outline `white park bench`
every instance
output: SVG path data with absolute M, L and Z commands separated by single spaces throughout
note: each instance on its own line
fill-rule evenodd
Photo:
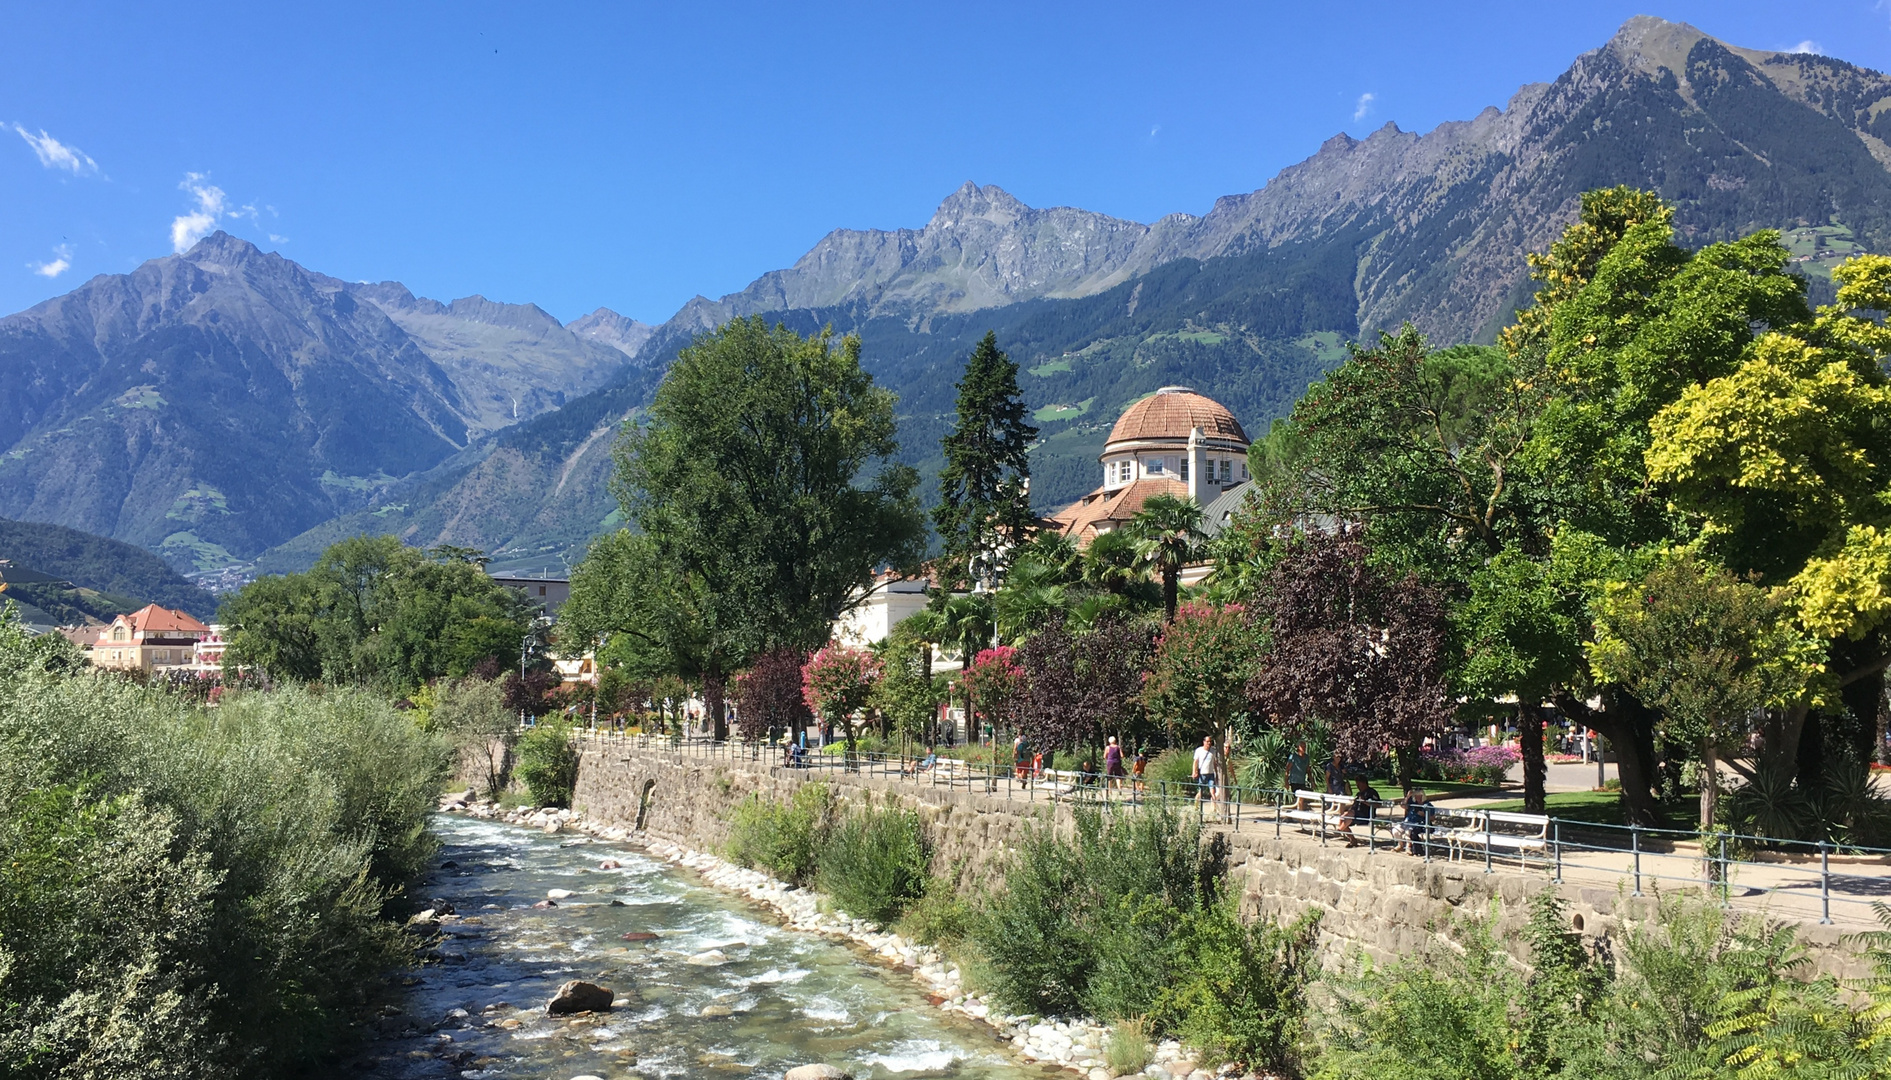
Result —
M 1532 853 L 1548 858 L 1550 819 L 1544 815 L 1473 809 L 1453 812 L 1462 815 L 1466 820 L 1464 826 L 1448 829 L 1444 838 L 1450 847 L 1453 858 L 1463 858 L 1467 851 L 1486 850 L 1491 854 L 1517 858 L 1526 867 Z
M 1276 812 L 1281 820 L 1296 822 L 1303 828 L 1319 833 L 1350 823 L 1353 816 L 1354 796 L 1322 793 L 1306 790 L 1296 790 L 1294 804 L 1278 807 Z

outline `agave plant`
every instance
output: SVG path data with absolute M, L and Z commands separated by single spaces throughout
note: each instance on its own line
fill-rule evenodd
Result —
M 1811 817 L 1808 802 L 1796 784 L 1792 769 L 1780 766 L 1762 766 L 1750 781 L 1735 790 L 1726 801 L 1726 819 L 1735 832 L 1768 839 L 1793 840 L 1802 838 Z

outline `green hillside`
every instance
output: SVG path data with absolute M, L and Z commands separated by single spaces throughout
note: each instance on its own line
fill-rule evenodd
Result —
M 60 623 L 81 622 L 80 613 L 102 619 L 152 603 L 183 610 L 206 621 L 215 615 L 216 598 L 175 571 L 165 560 L 143 548 L 63 526 L 0 519 L 0 556 L 18 566 L 75 584 L 77 590 L 62 590 L 45 583 L 19 585 L 10 589 Z

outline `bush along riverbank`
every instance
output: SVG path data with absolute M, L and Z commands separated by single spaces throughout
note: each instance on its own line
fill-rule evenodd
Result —
M 1528 1080 L 1561 1075 L 1596 1080 L 1729 1080 L 1754 1076 L 1891 1077 L 1891 932 L 1862 935 L 1878 974 L 1854 984 L 1809 976 L 1807 953 L 1794 928 L 1677 897 L 1664 898 L 1654 919 L 1624 927 L 1604 942 L 1585 941 L 1553 889 L 1532 899 L 1519 962 L 1474 912 L 1438 926 L 1422 950 L 1383 964 L 1354 954 L 1317 968 L 1318 918 L 1243 923 L 1223 882 L 1226 853 L 1191 822 L 1157 809 L 1103 816 L 1079 811 L 1068 830 L 1039 829 L 1019 844 L 997 889 L 961 896 L 947 876 L 912 879 L 926 840 L 916 817 L 887 803 L 845 805 L 809 783 L 786 805 L 751 797 L 732 816 L 727 854 L 750 868 L 666 843 L 652 851 L 776 909 L 790 925 L 855 941 L 890 963 L 909 967 L 942 1007 L 984 1020 L 1010 1039 L 1020 1056 L 1105 1079 L 1137 1073 L 1194 1080 L 1233 1075 L 1328 1080 Z M 892 928 L 834 910 L 816 889 L 845 872 L 848 887 L 898 920 Z
M 336 1051 L 352 1041 L 371 998 L 414 958 L 411 939 L 401 933 L 407 886 L 435 850 L 425 825 L 450 761 L 448 748 L 376 695 L 352 691 L 232 693 L 211 709 L 170 691 L 91 671 L 58 641 L 28 638 L 6 611 L 0 611 L 0 1075 L 31 1080 L 86 1077 L 214 1080 L 323 1074 Z

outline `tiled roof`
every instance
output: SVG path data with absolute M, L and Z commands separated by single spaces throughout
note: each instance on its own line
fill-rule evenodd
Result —
M 209 627 L 184 611 L 162 608 L 154 603 L 123 617 L 129 621 L 134 631 L 143 634 L 152 634 L 168 632 L 197 633 L 209 634 Z
M 1187 485 L 1176 479 L 1168 477 L 1145 477 L 1122 487 L 1111 489 L 1100 488 L 1050 517 L 1050 522 L 1072 540 L 1084 545 L 1098 533 L 1120 527 L 1132 519 L 1151 496 L 1165 493 L 1184 498 L 1188 496 Z
M 1111 431 L 1105 446 L 1121 441 L 1161 439 L 1187 440 L 1193 427 L 1201 427 L 1206 437 L 1236 440 L 1245 445 L 1250 441 L 1241 425 L 1227 408 L 1212 399 L 1183 388 L 1174 387 L 1163 389 L 1131 406 L 1121 415 Z

